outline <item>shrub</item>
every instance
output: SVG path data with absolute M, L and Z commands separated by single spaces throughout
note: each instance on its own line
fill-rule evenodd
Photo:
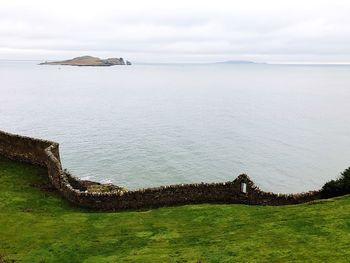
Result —
M 322 187 L 321 192 L 321 197 L 323 198 L 327 198 L 344 195 L 349 194 L 350 194 L 350 167 L 344 171 L 338 179 L 329 181 Z

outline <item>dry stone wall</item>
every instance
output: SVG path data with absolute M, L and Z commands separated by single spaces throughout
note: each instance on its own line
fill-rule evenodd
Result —
M 129 209 L 138 209 L 186 204 L 205 203 L 235 203 L 259 205 L 282 205 L 303 203 L 317 199 L 320 197 L 319 191 L 313 191 L 305 193 L 285 195 L 266 192 L 262 191 L 250 180 L 248 176 L 243 174 L 239 176 L 233 181 L 221 183 L 182 184 L 135 190 L 135 191 L 88 192 L 72 186 L 69 181 L 69 176 L 62 169 L 59 152 L 59 143 L 16 135 L 0 131 L 0 155 L 4 156 L 8 158 L 40 165 L 47 168 L 49 179 L 54 186 L 66 199 L 79 206 L 96 210 L 113 211 Z

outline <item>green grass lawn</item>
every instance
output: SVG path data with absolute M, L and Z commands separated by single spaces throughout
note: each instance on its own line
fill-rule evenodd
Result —
M 0 158 L 0 262 L 58 262 L 237 262 L 350 262 L 350 195 L 308 204 L 278 207 L 272 207 L 237 205 L 192 205 L 137 211 L 102 213 L 84 210 L 73 206 L 63 199 L 55 192 L 44 190 L 48 182 L 45 176 L 45 170 L 31 165 L 19 163 Z

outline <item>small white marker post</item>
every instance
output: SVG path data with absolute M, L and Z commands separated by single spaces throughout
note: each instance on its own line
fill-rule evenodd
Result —
M 241 188 L 241 192 L 243 193 L 247 193 L 247 184 L 245 182 L 241 182 L 241 186 L 240 184 Z

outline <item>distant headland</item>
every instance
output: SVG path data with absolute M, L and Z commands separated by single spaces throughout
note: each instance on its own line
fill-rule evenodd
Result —
M 38 65 L 62 65 L 81 66 L 104 66 L 125 65 L 131 65 L 131 62 L 127 61 L 122 58 L 113 58 L 101 59 L 97 57 L 87 56 L 80 56 L 82 57 L 77 57 L 72 59 L 60 61 L 54 61 L 50 62 L 46 61 Z
M 227 61 L 217 62 L 217 64 L 265 64 L 267 63 L 261 62 L 248 61 L 242 60 L 231 60 Z

